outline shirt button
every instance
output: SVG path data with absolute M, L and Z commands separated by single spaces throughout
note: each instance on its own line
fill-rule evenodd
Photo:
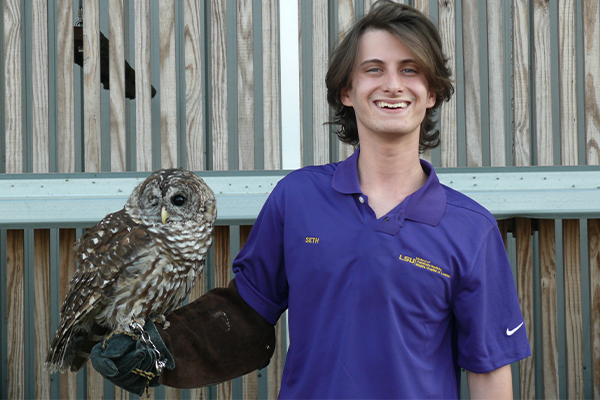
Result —
M 359 198 L 360 203 L 363 203 L 363 205 L 365 201 L 363 197 L 361 195 Z

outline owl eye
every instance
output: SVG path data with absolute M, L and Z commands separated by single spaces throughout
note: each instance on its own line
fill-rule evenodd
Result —
M 171 202 L 176 206 L 182 206 L 185 202 L 186 201 L 185 197 L 180 194 L 177 194 L 171 198 Z

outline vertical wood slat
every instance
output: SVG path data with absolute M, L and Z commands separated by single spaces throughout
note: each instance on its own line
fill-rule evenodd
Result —
M 76 266 L 74 258 L 74 252 L 73 248 L 76 238 L 76 229 L 59 229 L 59 296 L 60 304 L 62 305 L 67 294 L 68 288 L 68 284 L 75 271 Z M 77 375 L 70 373 L 60 374 L 60 398 L 77 398 Z
M 550 12 L 550 7 L 548 2 L 534 2 L 533 7 L 534 18 L 533 41 L 533 46 L 535 70 L 535 99 L 536 111 L 535 110 L 536 121 L 537 165 L 548 166 L 554 164 L 552 117 L 551 73 Z
M 93 0 L 83 0 L 83 41 L 84 61 L 83 65 L 84 119 L 83 125 L 84 143 L 84 171 L 89 172 L 97 172 L 101 170 L 101 108 L 100 85 L 100 53 L 99 26 L 100 22 L 99 3 Z M 87 383 L 88 397 L 100 399 L 104 398 L 104 378 L 87 362 Z
M 598 1 L 584 1 L 584 50 L 585 84 L 585 116 L 587 159 L 587 163 L 591 165 L 596 165 L 600 164 L 600 61 L 600 7 Z
M 22 85 L 22 50 L 21 2 L 16 0 L 11 1 L 7 0 L 3 2 L 4 10 L 4 44 L 5 126 L 5 143 L 6 173 L 23 173 Z M 6 251 L 6 283 L 7 305 L 7 365 L 12 366 L 7 372 L 7 390 L 8 398 L 22 399 L 25 394 L 23 385 L 25 376 L 24 339 L 24 232 L 20 230 L 8 230 L 6 236 L 7 240 Z
M 275 350 L 267 370 L 268 390 L 268 399 L 277 399 L 281 386 L 281 380 L 283 369 L 283 357 L 284 351 L 281 344 L 280 338 L 284 337 L 285 333 L 283 329 L 283 324 L 280 318 L 275 327 L 275 336 L 280 342 L 276 343 Z
M 565 322 L 567 389 L 567 398 L 572 399 L 583 399 L 584 394 L 582 340 L 582 316 L 581 293 L 581 268 L 580 247 L 579 220 L 563 220 L 563 252 L 565 299 Z
M 57 115 L 61 116 L 57 119 L 58 155 L 57 160 L 59 172 L 74 172 L 75 168 L 74 123 L 74 101 L 73 68 L 74 60 L 73 47 L 74 35 L 72 23 L 73 17 L 73 4 L 71 0 L 57 0 L 57 30 L 56 53 L 56 66 L 57 74 L 56 78 L 57 102 Z
M 355 15 L 354 0 L 338 0 L 338 42 L 342 40 L 344 34 L 352 25 L 355 19 Z M 339 147 L 339 154 L 338 161 L 344 160 L 354 152 L 354 147 L 339 141 L 338 145 Z
M 230 230 L 229 226 L 216 226 L 214 230 L 215 267 L 215 287 L 226 287 L 231 279 L 230 238 Z M 232 382 L 228 381 L 217 385 L 217 398 L 220 400 L 232 399 Z
M 152 119 L 151 115 L 152 109 L 151 98 L 151 57 L 150 50 L 151 46 L 150 39 L 150 6 L 149 2 L 143 1 L 135 1 L 135 40 L 136 80 L 135 84 L 136 96 L 136 166 L 138 171 L 152 171 Z
M 275 2 L 268 0 L 262 0 L 262 21 L 263 25 L 262 34 L 263 62 L 263 120 L 264 154 L 264 168 L 268 170 L 276 170 L 281 168 L 280 129 L 280 112 L 279 105 L 280 101 L 279 82 L 280 78 L 279 63 L 279 23 L 278 6 Z
M 160 54 L 160 92 L 161 114 L 161 168 L 172 168 L 178 166 L 177 152 L 177 139 L 178 135 L 177 116 L 177 91 L 175 45 L 175 3 L 170 0 L 159 0 L 159 32 Z
M 505 83 L 504 76 L 504 64 L 506 59 L 503 49 L 504 47 L 502 2 L 494 0 L 487 0 L 487 20 L 488 28 L 487 32 L 488 48 L 488 86 L 490 95 L 488 99 L 488 106 L 490 141 L 490 162 L 491 166 L 506 166 L 506 142 L 505 138 L 506 126 L 505 116 L 504 97 L 500 95 L 504 92 Z
M 592 393 L 594 399 L 600 399 L 600 220 L 591 218 L 588 222 L 589 252 L 590 288 L 590 318 L 592 359 Z
M 48 112 L 48 55 L 48 39 L 47 35 L 48 15 L 48 9 L 47 2 L 42 0 L 37 0 L 32 3 L 32 73 L 31 77 L 33 89 L 32 103 L 33 135 L 33 156 L 34 172 L 41 173 L 45 173 L 49 172 L 49 154 L 48 143 L 49 139 Z
M 22 49 L 21 2 L 17 0 L 5 0 L 4 5 L 4 47 L 5 75 L 4 79 L 5 91 L 5 135 L 6 173 L 18 173 L 23 172 L 23 137 L 22 114 L 22 64 L 23 60 Z
M 255 371 L 243 376 L 243 400 L 258 399 L 258 371 Z M 250 234 L 252 226 L 240 226 L 240 250 L 244 246 Z
M 210 9 L 210 16 L 211 36 L 210 45 L 211 67 L 211 86 L 212 99 L 211 117 L 213 150 L 213 170 L 227 170 L 229 165 L 228 160 L 228 123 L 227 119 L 228 113 L 227 90 L 227 51 L 226 28 L 226 2 L 218 0 L 211 0 Z
M 83 69 L 84 115 L 83 125 L 84 139 L 84 150 L 85 158 L 84 163 L 86 172 L 99 172 L 101 169 L 101 127 L 100 70 L 99 9 L 99 3 L 94 0 L 83 0 L 83 46 L 84 56 Z
M 524 318 L 528 338 L 532 351 L 534 347 L 533 289 L 533 264 L 532 241 L 532 233 L 531 220 L 527 218 L 516 218 L 517 245 L 517 291 Z M 535 380 L 534 367 L 535 353 L 531 356 L 519 362 L 520 386 L 520 398 L 535 399 Z
M 578 165 L 577 115 L 576 70 L 575 27 L 575 4 L 573 0 L 559 0 L 559 24 L 558 28 L 559 32 L 559 79 L 560 103 L 561 147 L 562 153 L 561 155 L 562 165 Z
M 110 87 L 110 126 L 111 160 L 111 171 L 116 172 L 122 172 L 126 170 L 126 135 L 125 126 L 126 122 L 125 107 L 125 42 L 124 37 L 125 33 L 123 11 L 123 0 L 110 0 L 108 4 L 109 10 L 109 65 Z
M 329 125 L 323 125 L 329 120 L 328 111 L 329 109 L 326 100 L 325 76 L 327 71 L 328 57 L 328 43 L 329 39 L 327 18 L 328 14 L 328 6 L 326 1 L 321 1 L 312 3 L 312 59 L 313 63 L 312 68 L 313 82 L 312 86 L 313 94 L 312 106 L 313 120 L 313 163 L 317 165 L 329 163 Z
M 529 94 L 529 54 L 528 37 L 526 33 L 529 31 L 528 24 L 528 4 L 527 0 L 513 0 L 513 32 L 521 33 L 513 35 L 513 55 L 514 119 L 514 164 L 517 166 L 530 166 L 530 120 L 529 107 L 530 103 Z
M 49 229 L 34 229 L 34 293 L 35 365 L 35 396 L 37 399 L 50 398 L 50 375 L 45 368 L 44 364 L 47 352 L 50 346 L 50 303 L 48 300 L 50 297 L 50 289 L 49 285 L 50 277 L 50 233 Z
M 481 121 L 481 90 L 479 64 L 480 60 L 479 49 L 478 8 L 477 4 L 479 0 L 463 0 L 462 7 L 463 35 L 463 56 L 465 91 L 465 112 L 467 159 L 467 166 L 482 166 Z
M 49 173 L 49 157 L 48 72 L 48 39 L 47 35 L 48 13 L 48 7 L 46 1 L 39 0 L 32 2 L 32 77 L 33 95 L 32 99 L 33 141 L 33 173 Z M 44 367 L 44 362 L 50 343 L 50 290 L 49 286 L 50 270 L 50 231 L 46 229 L 35 229 L 34 234 L 34 247 L 33 251 L 34 273 L 34 299 L 33 303 L 34 325 L 35 398 L 50 398 L 50 375 Z
M 543 348 L 542 359 L 543 367 L 542 372 L 543 386 L 544 390 L 543 394 L 545 399 L 559 398 L 559 382 L 558 343 L 557 296 L 556 257 L 555 220 L 539 220 L 539 245 L 541 304 L 541 327 Z
M 452 96 L 450 100 L 442 105 L 440 111 L 440 131 L 444 133 L 441 136 L 441 167 L 455 167 L 458 165 L 457 154 L 457 113 L 456 96 Z M 456 59 L 455 50 L 456 46 L 455 31 L 455 0 L 439 0 L 439 31 L 442 41 L 442 48 L 445 55 L 448 59 L 448 65 L 452 72 L 451 80 L 456 80 Z
M 201 35 L 202 30 L 201 15 L 201 11 L 198 2 L 193 0 L 186 0 L 184 5 L 185 66 L 186 109 L 187 167 L 189 170 L 196 171 L 205 169 L 204 160 L 204 153 L 205 149 L 203 135 L 204 135 L 203 120 L 202 72 Z
M 237 73 L 238 131 L 238 146 L 239 170 L 253 170 L 255 162 L 254 147 L 254 142 L 255 134 L 254 130 L 255 120 L 254 115 L 255 111 L 254 90 L 254 72 L 253 5 L 251 0 L 237 0 Z
M 173 168 L 178 166 L 178 145 L 177 141 L 178 135 L 177 112 L 177 91 L 175 43 L 175 2 L 168 0 L 159 0 L 159 16 L 160 72 L 161 134 L 161 168 Z M 165 398 L 174 399 L 179 399 L 181 396 L 181 390 L 169 387 L 164 387 Z
M 7 385 L 8 391 L 8 398 L 15 399 L 24 399 L 24 388 L 25 370 L 24 349 L 25 343 L 24 324 L 24 230 L 7 230 L 7 258 L 6 262 L 7 274 L 7 347 L 7 364 L 10 368 L 7 375 L 8 379 Z

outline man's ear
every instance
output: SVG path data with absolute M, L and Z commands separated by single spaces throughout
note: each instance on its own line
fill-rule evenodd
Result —
M 346 87 L 345 87 L 341 89 L 340 95 L 340 99 L 343 105 L 347 106 L 348 107 L 353 107 L 352 101 L 350 97 L 350 88 Z
M 435 105 L 436 101 L 437 98 L 434 90 L 430 90 L 428 100 L 427 98 L 427 103 L 426 108 L 431 108 Z

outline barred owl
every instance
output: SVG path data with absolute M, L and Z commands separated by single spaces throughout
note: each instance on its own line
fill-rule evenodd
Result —
M 216 202 L 214 194 L 204 181 L 191 172 L 179 169 L 157 170 L 136 187 L 122 210 L 108 215 L 79 239 L 75 246 L 75 257 L 79 265 L 69 284 L 67 295 L 61 309 L 59 327 L 53 338 L 46 360 L 46 366 L 51 371 L 79 370 L 86 362 L 93 346 L 113 330 L 128 330 L 131 321 L 142 321 L 148 317 L 162 319 L 177 307 L 189 293 L 204 265 L 206 254 L 212 242 L 213 225 L 216 218 Z

